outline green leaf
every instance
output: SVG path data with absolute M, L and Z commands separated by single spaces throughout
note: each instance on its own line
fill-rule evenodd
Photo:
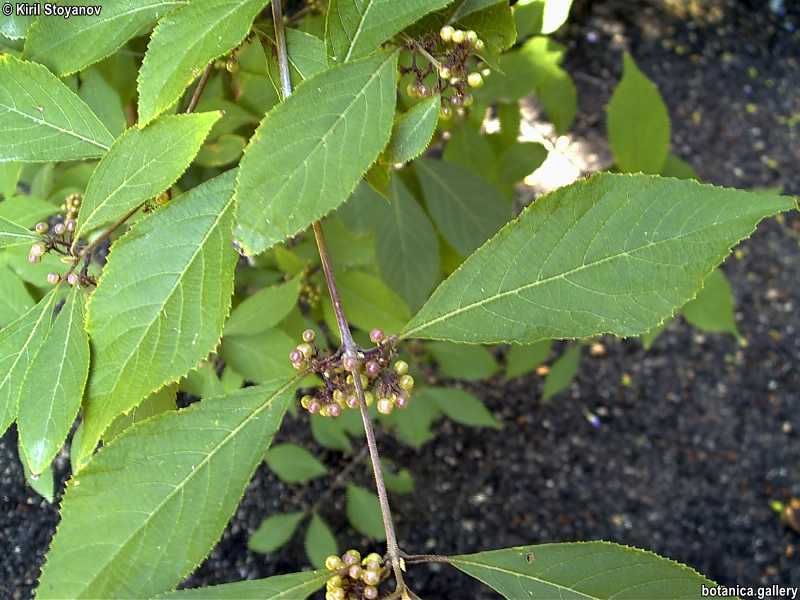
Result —
M 385 285 L 379 278 L 367 273 L 358 271 L 341 272 L 337 277 L 340 295 L 348 317 L 352 324 L 366 331 L 376 328 L 380 328 L 387 332 L 396 332 L 401 330 L 410 316 L 410 312 L 407 306 L 399 296 Z M 329 297 L 325 295 L 323 302 L 329 321 L 333 314 Z
M 16 416 L 21 385 L 29 365 L 40 349 L 50 325 L 56 293 L 51 292 L 18 319 L 0 331 L 0 433 L 4 433 Z
M 416 104 L 406 112 L 398 116 L 394 124 L 389 144 L 385 152 L 385 159 L 392 163 L 406 163 L 420 156 L 427 148 L 434 136 L 438 123 L 441 100 L 439 95 L 435 95 Z
M 352 446 L 340 419 L 335 419 L 327 418 L 316 415 L 312 415 L 310 419 L 311 431 L 315 441 L 323 447 L 344 452 L 351 452 Z
M 289 313 L 295 306 L 299 297 L 301 278 L 296 277 L 288 282 L 277 286 L 264 288 L 246 299 L 235 308 L 225 326 L 225 335 L 252 335 L 264 332 L 278 325 Z
M 498 161 L 500 166 L 499 178 L 503 183 L 516 184 L 538 169 L 546 159 L 549 151 L 541 144 L 532 142 L 522 143 L 518 142 L 509 146 L 501 153 Z
M 253 551 L 260 553 L 270 553 L 284 546 L 293 536 L 298 526 L 305 516 L 304 512 L 289 513 L 273 515 L 263 520 L 260 526 L 248 540 L 248 548 Z
M 441 161 L 430 159 L 422 159 L 415 162 L 417 172 L 431 217 L 446 240 L 462 255 L 469 255 L 499 229 L 510 217 L 510 208 L 498 191 L 482 178 L 460 167 Z
M 258 580 L 251 580 L 199 588 L 185 589 L 158 596 L 159 599 L 170 599 L 175 598 L 179 600 L 184 598 L 214 600 L 300 600 L 307 597 L 324 585 L 325 581 L 330 577 L 330 572 L 326 570 L 280 575 Z
M 653 600 L 699 599 L 701 586 L 715 587 L 715 584 L 688 567 L 645 551 L 606 542 L 587 542 L 548 544 L 520 547 L 452 557 L 448 561 L 455 567 L 486 584 L 509 600 L 523 597 L 536 598 L 579 598 L 599 600 L 631 600 L 645 598 Z
M 225 134 L 214 140 L 207 142 L 198 153 L 196 161 L 198 165 L 206 167 L 222 167 L 237 161 L 240 157 L 246 145 L 247 141 L 244 137 L 232 134 Z
M 6 162 L 0 163 L 0 196 L 7 200 L 16 194 L 22 166 L 22 163 Z
M 102 449 L 68 486 L 61 504 L 61 521 L 50 548 L 36 594 L 37 598 L 149 597 L 175 588 L 199 563 L 218 540 L 282 420 L 292 396 L 294 381 L 281 381 L 268 386 L 249 388 L 227 396 L 203 401 L 177 413 L 167 413 L 134 426 Z
M 101 121 L 81 99 L 42 65 L 20 60 L 8 54 L 2 54 L 0 58 L 0 161 L 41 162 L 76 160 L 100 157 L 110 148 L 113 138 Z
M 663 331 L 669 323 L 669 321 L 665 321 L 665 322 L 654 328 L 644 333 L 640 337 L 641 343 L 646 351 L 650 350 L 658 337 Z
M 55 491 L 55 484 L 52 466 L 47 468 L 39 475 L 33 475 L 28 468 L 26 462 L 22 461 L 23 465 L 23 469 L 27 485 L 51 504 L 53 503 Z
M 21 226 L 33 228 L 36 223 L 58 212 L 58 208 L 54 205 L 37 198 L 26 196 L 17 196 L 3 200 L 0 204 L 0 219 L 5 219 L 13 222 Z M 28 231 L 29 235 L 33 235 L 32 231 Z
M 34 19 L 32 16 L 19 16 L 15 14 L 9 16 L 4 15 L 0 22 L 0 35 L 12 40 L 19 40 L 25 38 Z
M 427 346 L 438 365 L 439 371 L 445 376 L 463 380 L 476 381 L 487 379 L 497 372 L 498 366 L 494 357 L 488 349 L 482 346 L 472 345 L 455 344 L 448 342 L 432 342 Z
M 225 394 L 225 390 L 214 366 L 208 362 L 203 361 L 198 367 L 189 372 L 179 384 L 181 391 L 198 398 L 207 398 Z M 145 404 L 140 404 L 135 411 L 143 406 Z M 119 416 L 118 420 L 124 418 L 124 416 Z
M 406 444 L 418 449 L 434 437 L 431 427 L 434 422 L 440 415 L 438 405 L 429 397 L 425 393 L 425 387 L 416 392 L 407 409 L 395 411 L 387 420 L 394 426 L 397 437 Z
M 11 247 L 30 245 L 39 240 L 39 236 L 28 229 L 4 218 L 0 217 L 0 249 Z
M 233 172 L 228 172 L 188 192 L 138 223 L 129 233 L 115 244 L 89 305 L 87 324 L 93 347 L 93 363 L 84 412 L 85 427 L 81 441 L 81 456 L 88 457 L 105 430 L 117 416 L 132 409 L 153 391 L 180 378 L 217 346 L 229 309 L 233 286 L 233 274 L 237 258 L 231 244 L 233 217 Z
M 81 73 L 81 86 L 79 92 L 80 96 L 94 112 L 115 138 L 122 134 L 127 125 L 127 120 L 122 102 L 118 93 L 104 78 L 98 68 L 91 68 Z
M 435 403 L 447 417 L 458 423 L 472 427 L 486 427 L 499 429 L 501 425 L 474 394 L 455 388 L 427 387 L 422 389 L 418 395 L 422 395 L 427 399 Z
M 277 575 L 263 579 L 255 579 L 205 587 L 180 590 L 156 597 L 160 599 L 176 598 L 180 600 L 184 598 L 196 598 L 210 600 L 298 600 L 306 598 L 315 592 L 325 584 L 325 580 L 331 577 L 330 571 L 324 569 L 320 571 L 310 571 L 303 573 L 292 573 L 288 575 Z
M 671 130 L 669 115 L 658 89 L 638 68 L 632 57 L 627 52 L 624 56 L 623 77 L 614 92 L 607 108 L 608 130 L 608 137 L 617 167 L 624 172 L 660 173 L 669 153 Z
M 398 292 L 411 308 L 417 309 L 423 304 L 440 279 L 439 243 L 434 228 L 426 214 L 398 176 L 393 176 L 392 181 L 390 202 L 377 229 L 376 242 L 376 253 L 382 276 L 392 289 Z
M 50 328 L 38 351 L 28 363 L 20 388 L 17 420 L 20 446 L 24 460 L 32 473 L 37 476 L 47 468 L 62 446 L 78 413 L 89 371 L 89 342 L 84 326 L 84 293 L 78 288 L 73 288 Z
M 171 384 L 155 392 L 148 397 L 128 414 L 120 415 L 109 427 L 104 435 L 104 443 L 108 443 L 127 429 L 135 424 L 170 411 L 174 412 L 176 408 L 177 384 Z M 222 395 L 226 393 L 220 388 L 217 393 L 212 395 Z M 211 397 L 209 393 L 200 397 Z
M 541 32 L 544 34 L 551 34 L 560 28 L 567 20 L 571 6 L 573 0 L 545 0 L 542 29 Z
M 507 0 L 462 0 L 456 3 L 457 5 L 452 15 L 450 20 L 454 22 L 459 19 L 493 6 L 498 4 L 505 3 Z
M 693 296 L 707 274 L 726 257 L 733 245 L 752 233 L 761 219 L 795 207 L 792 198 L 722 188 L 685 181 L 642 175 L 600 174 L 540 198 L 471 257 L 436 290 L 428 302 L 406 327 L 403 336 L 487 344 L 503 342 L 532 343 L 543 339 L 588 337 L 606 333 L 622 336 L 636 336 L 658 325 Z
M 176 102 L 190 83 L 198 77 L 209 63 L 239 45 L 249 32 L 255 18 L 270 0 L 197 0 L 162 18 L 154 29 L 138 77 L 140 127 L 146 125 Z
M 404 468 L 397 470 L 395 466 L 388 460 L 382 459 L 381 461 L 383 469 L 383 473 L 386 487 L 390 492 L 398 494 L 409 494 L 413 492 L 415 488 L 413 477 L 408 469 Z
M 396 97 L 395 85 L 397 52 L 389 54 L 381 54 L 328 70 L 303 83 L 291 97 L 276 107 L 265 117 L 251 141 L 241 162 L 237 184 L 238 214 L 237 236 L 248 253 L 257 254 L 303 229 L 343 203 L 350 195 L 364 173 L 375 160 L 388 142 L 392 126 Z M 285 144 L 288 135 L 295 142 Z
M 672 177 L 682 179 L 694 179 L 700 181 L 700 179 L 691 165 L 677 156 L 669 152 L 660 173 L 663 177 Z
M 696 297 L 685 305 L 682 310 L 683 315 L 691 325 L 705 331 L 719 333 L 729 333 L 739 338 L 740 336 L 734 317 L 735 303 L 732 288 L 726 276 L 719 268 L 709 274 L 704 281 L 703 286 Z
M 481 177 L 490 182 L 496 183 L 498 179 L 499 168 L 497 156 L 488 137 L 480 133 L 479 125 L 464 121 L 452 129 L 443 156 L 444 160 L 448 163 L 456 165 Z
M 569 387 L 577 374 L 581 357 L 581 347 L 577 343 L 569 346 L 562 356 L 554 362 L 548 374 L 543 387 L 542 401 L 545 402 Z
M 283 481 L 287 483 L 305 483 L 313 479 L 327 474 L 327 468 L 307 450 L 295 444 L 285 443 L 274 446 L 266 455 L 266 461 L 270 469 Z
M 322 569 L 325 565 L 325 559 L 331 555 L 338 554 L 338 546 L 336 540 L 327 523 L 316 513 L 314 513 L 306 533 L 305 540 L 305 551 L 311 562 L 315 567 Z
M 348 519 L 353 528 L 363 535 L 380 541 L 385 540 L 385 534 L 379 501 L 377 496 L 368 490 L 352 484 L 348 484 L 346 492 L 346 511 Z
M 53 17 L 38 18 L 30 29 L 25 48 L 26 57 L 45 65 L 58 75 L 72 74 L 114 53 L 129 40 L 154 24 L 157 19 L 178 7 L 188 4 L 188 0 L 72 0 L 71 5 L 102 5 L 100 16 L 73 16 L 68 19 Z
M 513 7 L 515 22 L 519 38 L 521 39 L 542 33 L 543 22 L 545 5 L 548 0 L 519 0 Z
M 2 294 L 0 294 L 0 328 L 18 319 L 34 305 L 33 299 L 27 290 L 22 280 L 12 271 L 8 267 L 0 266 L 0 290 L 2 290 Z
M 471 10 L 466 14 L 462 14 L 454 19 L 450 18 L 459 28 L 476 31 L 480 38 L 485 41 L 486 48 L 481 56 L 490 64 L 494 64 L 499 53 L 512 47 L 517 39 L 516 26 L 509 2 L 502 1 L 493 3 L 479 10 Z M 478 4 L 487 4 L 479 1 Z
M 518 377 L 532 371 L 543 363 L 548 357 L 551 351 L 552 343 L 550 340 L 543 340 L 531 345 L 515 345 L 510 348 L 506 356 L 506 376 L 510 379 Z
M 326 35 L 329 54 L 338 62 L 346 62 L 370 54 L 383 43 L 427 14 L 446 6 L 454 0 L 405 0 L 401 3 L 390 0 L 330 0 L 326 26 Z
M 273 329 L 251 336 L 238 335 L 234 336 L 226 336 L 223 341 L 220 354 L 225 362 L 248 380 L 257 383 L 264 382 L 274 378 L 291 374 L 293 370 L 288 357 L 298 343 L 296 338 L 292 338 L 280 329 Z
M 92 174 L 81 206 L 76 233 L 76 238 L 100 226 L 120 218 L 146 200 L 159 194 L 174 184 L 192 162 L 212 126 L 220 117 L 220 113 L 199 113 L 195 114 L 166 116 L 145 129 L 131 128 L 115 141 L 110 151 L 100 162 Z

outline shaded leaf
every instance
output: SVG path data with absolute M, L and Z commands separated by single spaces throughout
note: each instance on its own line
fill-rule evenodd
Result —
M 224 361 L 232 367 L 246 379 L 256 383 L 264 382 L 277 377 L 289 375 L 294 371 L 288 359 L 290 352 L 297 346 L 297 339 L 291 337 L 280 329 L 273 329 L 251 336 L 240 335 L 224 337 L 220 353 Z
M 104 435 L 104 442 L 108 443 L 127 429 L 135 424 L 170 411 L 174 412 L 176 408 L 177 384 L 171 384 L 155 392 L 149 396 L 129 413 L 118 417 L 109 427 Z M 225 394 L 224 390 L 220 388 L 213 394 L 204 394 L 199 397 L 209 397 Z
M 669 152 L 671 131 L 669 114 L 657 88 L 638 68 L 632 57 L 627 52 L 624 56 L 623 77 L 614 92 L 607 108 L 608 130 L 608 137 L 617 167 L 624 172 L 660 173 Z
M 700 179 L 691 165 L 677 156 L 669 152 L 660 173 L 664 177 L 673 177 L 681 179 L 694 179 L 699 181 Z
M 498 429 L 502 426 L 475 395 L 457 388 L 427 387 L 419 392 L 427 399 L 435 403 L 446 416 L 456 422 L 473 427 L 488 427 Z
M 51 292 L 14 322 L 0 330 L 0 433 L 4 433 L 16 416 L 21 386 L 29 365 L 40 349 L 51 323 L 52 311 L 56 298 L 56 292 Z
M 543 386 L 542 401 L 547 401 L 570 386 L 578 371 L 581 357 L 581 347 L 577 343 L 569 346 L 562 356 L 557 359 L 553 364 L 547 376 Z
M 181 391 L 198 398 L 208 398 L 224 394 L 224 389 L 214 366 L 210 363 L 203 361 L 197 368 L 190 371 L 180 383 L 180 387 Z M 117 418 L 120 419 L 124 418 L 124 415 Z
M 346 511 L 348 519 L 353 528 L 365 536 L 381 541 L 385 539 L 385 534 L 379 501 L 377 496 L 371 492 L 354 484 L 348 484 L 346 492 Z
M 209 63 L 239 45 L 248 33 L 255 18 L 270 0 L 199 0 L 188 4 L 161 19 L 152 34 L 138 77 L 140 127 L 146 125 L 177 101 L 191 82 L 197 78 Z
M 186 410 L 159 416 L 132 427 L 99 452 L 68 486 L 61 505 L 61 522 L 51 545 L 36 593 L 38 598 L 149 597 L 174 588 L 192 571 L 217 542 L 279 426 L 292 395 L 293 381 L 282 381 L 269 386 L 249 388 L 230 395 L 196 403 Z
M 326 448 L 349 453 L 352 449 L 352 445 L 347 435 L 340 419 L 334 419 L 322 417 L 318 415 L 312 415 L 310 418 L 311 430 L 312 435 L 317 443 Z
M 330 572 L 325 570 L 268 577 L 264 579 L 250 580 L 201 588 L 185 589 L 158 596 L 158 598 L 194 598 L 212 600 L 299 600 L 307 597 L 324 585 L 325 581 L 330 577 Z
M 77 287 L 70 292 L 65 305 L 61 307 L 38 351 L 28 363 L 20 388 L 17 421 L 20 448 L 27 466 L 34 475 L 38 475 L 46 469 L 63 445 L 79 410 L 89 371 L 89 341 L 84 326 L 84 293 Z
M 449 4 L 454 0 L 405 0 L 401 3 L 390 0 L 330 0 L 327 16 L 326 34 L 329 53 L 336 61 L 345 62 L 370 54 L 384 42 L 424 16 Z
M 11 16 L 4 16 L 0 21 L 0 35 L 12 40 L 17 40 L 25 38 L 35 17 L 12 14 Z
M 383 473 L 386 486 L 389 492 L 400 494 L 409 494 L 413 492 L 415 488 L 414 479 L 409 470 L 405 468 L 397 470 L 395 466 L 388 460 L 382 459 Z
M 26 196 L 17 196 L 3 200 L 0 204 L 0 219 L 5 219 L 13 222 L 21 226 L 33 228 L 36 223 L 58 212 L 58 208 L 54 205 L 37 198 Z M 33 235 L 32 231 L 28 231 L 29 235 Z
M 398 116 L 394 123 L 390 141 L 385 153 L 386 161 L 393 163 L 406 163 L 418 157 L 426 150 L 434 135 L 438 123 L 441 100 L 439 95 L 435 95 L 416 104 L 406 112 Z
M 438 366 L 440 373 L 448 377 L 472 381 L 476 381 L 490 378 L 499 369 L 494 357 L 488 349 L 483 346 L 458 344 L 447 342 L 432 342 L 427 346 Z
M 288 59 L 293 87 L 297 86 L 304 81 L 328 69 L 328 56 L 326 52 L 325 43 L 322 39 L 308 33 L 295 29 L 287 28 L 285 30 Z M 267 66 L 268 70 L 268 75 L 278 98 L 283 96 L 277 57 L 272 53 L 268 58 Z
M 518 377 L 532 371 L 543 363 L 548 358 L 553 343 L 549 340 L 543 340 L 531 345 L 515 345 L 511 346 L 506 356 L 506 375 L 509 379 Z
M 188 4 L 188 0 L 72 0 L 71 4 L 103 6 L 99 16 L 73 16 L 68 19 L 53 17 L 39 18 L 31 29 L 25 47 L 26 56 L 47 66 L 59 75 L 67 75 L 78 71 L 112 54 L 132 38 L 145 30 L 159 18 L 178 7 Z
M 499 179 L 505 183 L 514 184 L 519 182 L 539 168 L 548 156 L 548 151 L 542 144 L 531 142 L 522 143 L 518 142 L 506 148 L 500 155 L 498 161 L 500 166 Z
M 336 540 L 327 523 L 316 513 L 314 513 L 306 533 L 304 544 L 306 553 L 311 563 L 317 568 L 324 569 L 326 557 L 338 553 L 338 546 Z
M 22 167 L 22 163 L 8 162 L 2 162 L 0 165 L 0 195 L 6 200 L 16 194 L 20 174 Z
M 416 393 L 406 409 L 396 411 L 389 417 L 384 419 L 392 425 L 397 436 L 401 441 L 415 448 L 419 449 L 434 437 L 431 427 L 434 422 L 441 414 L 435 402 L 425 395 L 425 387 Z
M 28 229 L 4 218 L 0 217 L 0 249 L 18 246 L 29 246 L 39 240 L 39 236 Z
M 181 176 L 195 157 L 212 126 L 220 118 L 220 113 L 197 113 L 193 114 L 167 116 L 145 129 L 131 128 L 115 141 L 113 147 L 97 166 L 91 177 L 80 209 L 76 234 L 76 238 L 102 225 L 117 220 L 146 200 L 155 196 L 167 189 Z
M 587 180 L 562 188 L 538 200 L 470 258 L 438 289 L 405 329 L 404 336 L 488 344 L 501 342 L 532 343 L 543 339 L 587 337 L 607 333 L 623 336 L 636 336 L 655 327 L 692 297 L 706 275 L 725 258 L 734 244 L 752 233 L 760 219 L 794 207 L 792 198 L 722 188 L 685 181 L 642 175 L 599 174 Z
M 682 309 L 683 315 L 690 324 L 704 331 L 719 333 L 729 333 L 737 337 L 740 336 L 736 323 L 734 314 L 735 304 L 732 288 L 727 278 L 721 269 L 716 269 L 707 276 L 696 298 L 687 303 Z
M 55 491 L 55 482 L 52 465 L 48 467 L 39 475 L 33 475 L 28 468 L 26 462 L 22 461 L 26 482 L 29 487 L 51 504 L 53 503 Z
M 251 335 L 264 332 L 278 325 L 297 304 L 300 289 L 301 277 L 296 277 L 290 281 L 277 286 L 265 288 L 247 298 L 234 309 L 225 325 L 225 335 Z
M 228 172 L 188 192 L 138 223 L 126 236 L 116 242 L 89 305 L 87 324 L 93 347 L 93 363 L 84 412 L 84 430 L 81 441 L 81 455 L 87 459 L 105 430 L 117 415 L 130 410 L 156 389 L 180 378 L 217 346 L 230 305 L 236 254 L 231 245 L 233 173 Z
M 699 599 L 701 585 L 712 587 L 716 585 L 688 567 L 649 552 L 606 542 L 579 542 L 575 543 L 545 544 L 513 548 L 452 557 L 449 562 L 457 568 L 483 582 L 509 600 L 515 600 L 523 596 L 533 598 L 581 598 L 599 600 L 647 598 L 653 600 Z
M 127 125 L 127 121 L 122 102 L 118 93 L 103 77 L 98 69 L 92 68 L 81 73 L 81 86 L 79 92 L 80 96 L 94 112 L 103 123 L 108 130 L 115 138 L 122 134 Z
M 2 294 L 0 294 L 0 328 L 14 321 L 20 317 L 34 305 L 33 299 L 27 290 L 22 280 L 12 271 L 8 267 L 0 266 L 0 290 L 2 290 Z
M 398 176 L 392 178 L 390 203 L 383 212 L 384 216 L 377 229 L 376 242 L 376 253 L 382 276 L 392 289 L 398 292 L 412 309 L 418 309 L 425 301 L 440 279 L 439 243 L 432 223 Z
M 266 461 L 270 469 L 283 481 L 287 483 L 304 483 L 328 473 L 326 467 L 307 450 L 295 444 L 283 443 L 273 447 L 266 455 Z
M 285 545 L 293 536 L 298 526 L 305 516 L 303 512 L 288 513 L 273 515 L 263 520 L 260 526 L 248 540 L 248 548 L 253 551 L 260 553 L 267 553 L 275 551 Z
M 510 208 L 495 188 L 478 176 L 460 167 L 441 161 L 430 159 L 422 159 L 415 162 L 416 168 L 431 217 L 446 240 L 462 255 L 469 255 L 499 229 L 510 218 Z
M 397 53 L 381 54 L 326 71 L 300 85 L 296 93 L 275 108 L 265 117 L 249 145 L 241 162 L 237 184 L 238 214 L 237 236 L 248 253 L 257 254 L 303 229 L 344 202 L 389 140 L 395 108 L 395 84 Z M 290 144 L 284 143 L 288 136 L 295 141 Z
M 1 54 L 0 59 L 0 161 L 43 162 L 87 159 L 102 156 L 111 146 L 113 138 L 104 125 L 83 100 L 43 66 L 38 64 L 20 60 L 8 54 Z

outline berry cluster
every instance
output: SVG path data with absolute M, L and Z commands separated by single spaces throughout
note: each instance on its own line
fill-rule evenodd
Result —
M 427 36 L 421 40 L 410 40 L 406 48 L 412 52 L 412 67 L 400 69 L 403 74 L 414 73 L 417 79 L 408 85 L 407 92 L 410 97 L 418 98 L 440 93 L 442 98 L 441 117 L 446 120 L 452 117 L 454 112 L 460 115 L 475 102 L 470 90 L 483 86 L 484 80 L 491 72 L 482 61 L 479 55 L 485 48 L 485 44 L 473 30 L 464 31 L 448 25 L 441 29 L 438 36 Z M 430 62 L 425 70 L 417 66 L 417 52 L 423 54 Z M 432 85 L 426 85 L 425 81 L 433 72 L 434 78 Z
M 388 570 L 384 567 L 382 557 L 374 552 L 362 559 L 360 553 L 356 550 L 350 549 L 340 557 L 335 555 L 328 556 L 324 564 L 329 571 L 335 574 L 327 580 L 325 600 L 375 600 L 378 596 L 378 586 L 388 575 Z
M 309 413 L 327 417 L 339 417 L 344 409 L 359 409 L 359 404 L 354 377 L 359 377 L 366 404 L 370 406 L 377 401 L 377 411 L 388 416 L 397 408 L 402 409 L 408 407 L 415 380 L 408 373 L 408 364 L 400 359 L 392 363 L 394 352 L 394 338 L 387 338 L 382 330 L 376 329 L 370 333 L 370 340 L 377 345 L 371 349 L 359 350 L 356 358 L 340 350 L 324 357 L 315 343 L 316 333 L 310 329 L 303 332 L 302 341 L 290 354 L 289 359 L 295 369 L 312 371 L 322 379 L 324 386 L 317 388 L 313 394 L 304 395 L 301 399 L 301 404 Z
M 59 216 L 53 225 L 47 222 L 38 222 L 33 229 L 42 237 L 31 246 L 27 260 L 32 264 L 39 264 L 43 257 L 51 251 L 61 255 L 61 262 L 71 267 L 65 276 L 55 272 L 47 274 L 47 282 L 55 286 L 63 280 L 72 286 L 90 286 L 96 285 L 94 278 L 88 274 L 88 262 L 81 272 L 73 272 L 74 267 L 78 262 L 78 255 L 72 251 L 75 244 L 74 234 L 77 216 L 81 203 L 81 197 L 78 193 L 67 196 L 61 208 L 64 213 L 63 218 Z

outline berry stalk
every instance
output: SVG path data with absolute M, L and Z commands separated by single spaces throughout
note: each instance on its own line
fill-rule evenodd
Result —
M 326 281 L 336 318 L 344 351 L 342 357 L 350 362 L 354 388 L 359 402 L 359 406 L 368 446 L 381 509 L 387 543 L 387 553 L 391 563 L 398 591 L 402 593 L 406 590 L 400 562 L 400 551 L 398 545 L 373 426 L 368 413 L 364 390 L 359 376 L 361 359 L 354 341 L 345 315 L 321 225 L 316 221 L 312 226 Z M 272 0 L 272 9 L 277 49 L 278 62 L 284 99 L 288 98 L 292 92 L 281 0 Z

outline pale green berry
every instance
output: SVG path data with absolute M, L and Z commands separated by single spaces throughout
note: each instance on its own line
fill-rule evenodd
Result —
M 314 341 L 316 337 L 316 335 L 315 331 L 311 329 L 308 329 L 302 332 L 302 339 L 306 342 L 310 343 Z
M 478 35 L 474 30 L 470 30 L 466 32 L 465 37 L 466 41 L 471 45 L 475 45 L 479 38 L 478 39 Z
M 455 30 L 453 27 L 448 25 L 441 28 L 440 33 L 440 37 L 444 42 L 448 42 L 452 41 Z
M 402 376 L 399 380 L 399 384 L 401 388 L 407 391 L 411 391 L 413 388 L 415 383 L 413 377 L 407 374 Z
M 338 389 L 333 391 L 333 401 L 340 406 L 344 405 L 346 401 L 346 395 L 340 390 Z
M 451 37 L 451 41 L 456 44 L 463 44 L 466 39 L 466 33 L 462 30 L 455 30 Z
M 375 397 L 373 393 L 367 390 L 364 394 L 365 402 L 368 407 L 372 406 L 372 405 L 375 401 Z
M 363 595 L 366 600 L 374 600 L 378 598 L 378 589 L 373 586 L 366 586 L 363 591 Z
M 485 44 L 483 40 L 478 39 L 475 43 L 474 47 L 477 52 L 482 52 L 485 48 Z
M 448 121 L 452 118 L 453 112 L 452 114 L 452 109 L 448 106 L 443 106 L 440 108 L 439 117 L 444 121 Z
M 377 586 L 380 582 L 380 575 L 377 571 L 371 570 L 367 570 L 362 573 L 361 578 L 363 582 L 369 586 Z
M 467 82 L 470 87 L 477 88 L 481 87 L 484 84 L 482 74 L 475 72 L 468 74 Z
M 408 371 L 409 367 L 408 363 L 402 360 L 395 361 L 394 368 L 395 372 L 399 375 L 405 375 Z
M 408 84 L 406 91 L 407 95 L 412 98 L 417 98 L 418 96 L 418 92 L 416 84 Z
M 348 570 L 348 574 L 350 578 L 356 580 L 360 579 L 361 575 L 363 571 L 362 567 L 356 564 L 352 564 Z
M 310 344 L 306 343 L 301 343 L 295 348 L 307 359 L 312 357 L 314 352 L 313 348 Z
M 344 565 L 340 557 L 335 555 L 329 555 L 325 560 L 325 567 L 330 571 L 336 571 L 342 568 Z
M 445 79 L 445 80 L 450 78 L 452 74 L 451 70 L 448 67 L 442 66 L 439 69 L 439 74 L 440 78 Z
M 390 398 L 382 398 L 378 400 L 377 407 L 378 412 L 385 415 L 389 415 L 393 412 L 394 404 Z
M 300 403 L 303 408 L 307 410 L 311 404 L 314 400 L 313 396 L 308 395 L 304 395 L 301 399 Z
M 335 575 L 327 580 L 326 587 L 329 592 L 334 589 L 343 587 L 344 582 L 344 578 L 340 575 Z
M 355 549 L 348 549 L 342 557 L 343 562 L 348 565 L 353 565 L 359 563 L 361 560 L 361 555 L 359 551 Z

